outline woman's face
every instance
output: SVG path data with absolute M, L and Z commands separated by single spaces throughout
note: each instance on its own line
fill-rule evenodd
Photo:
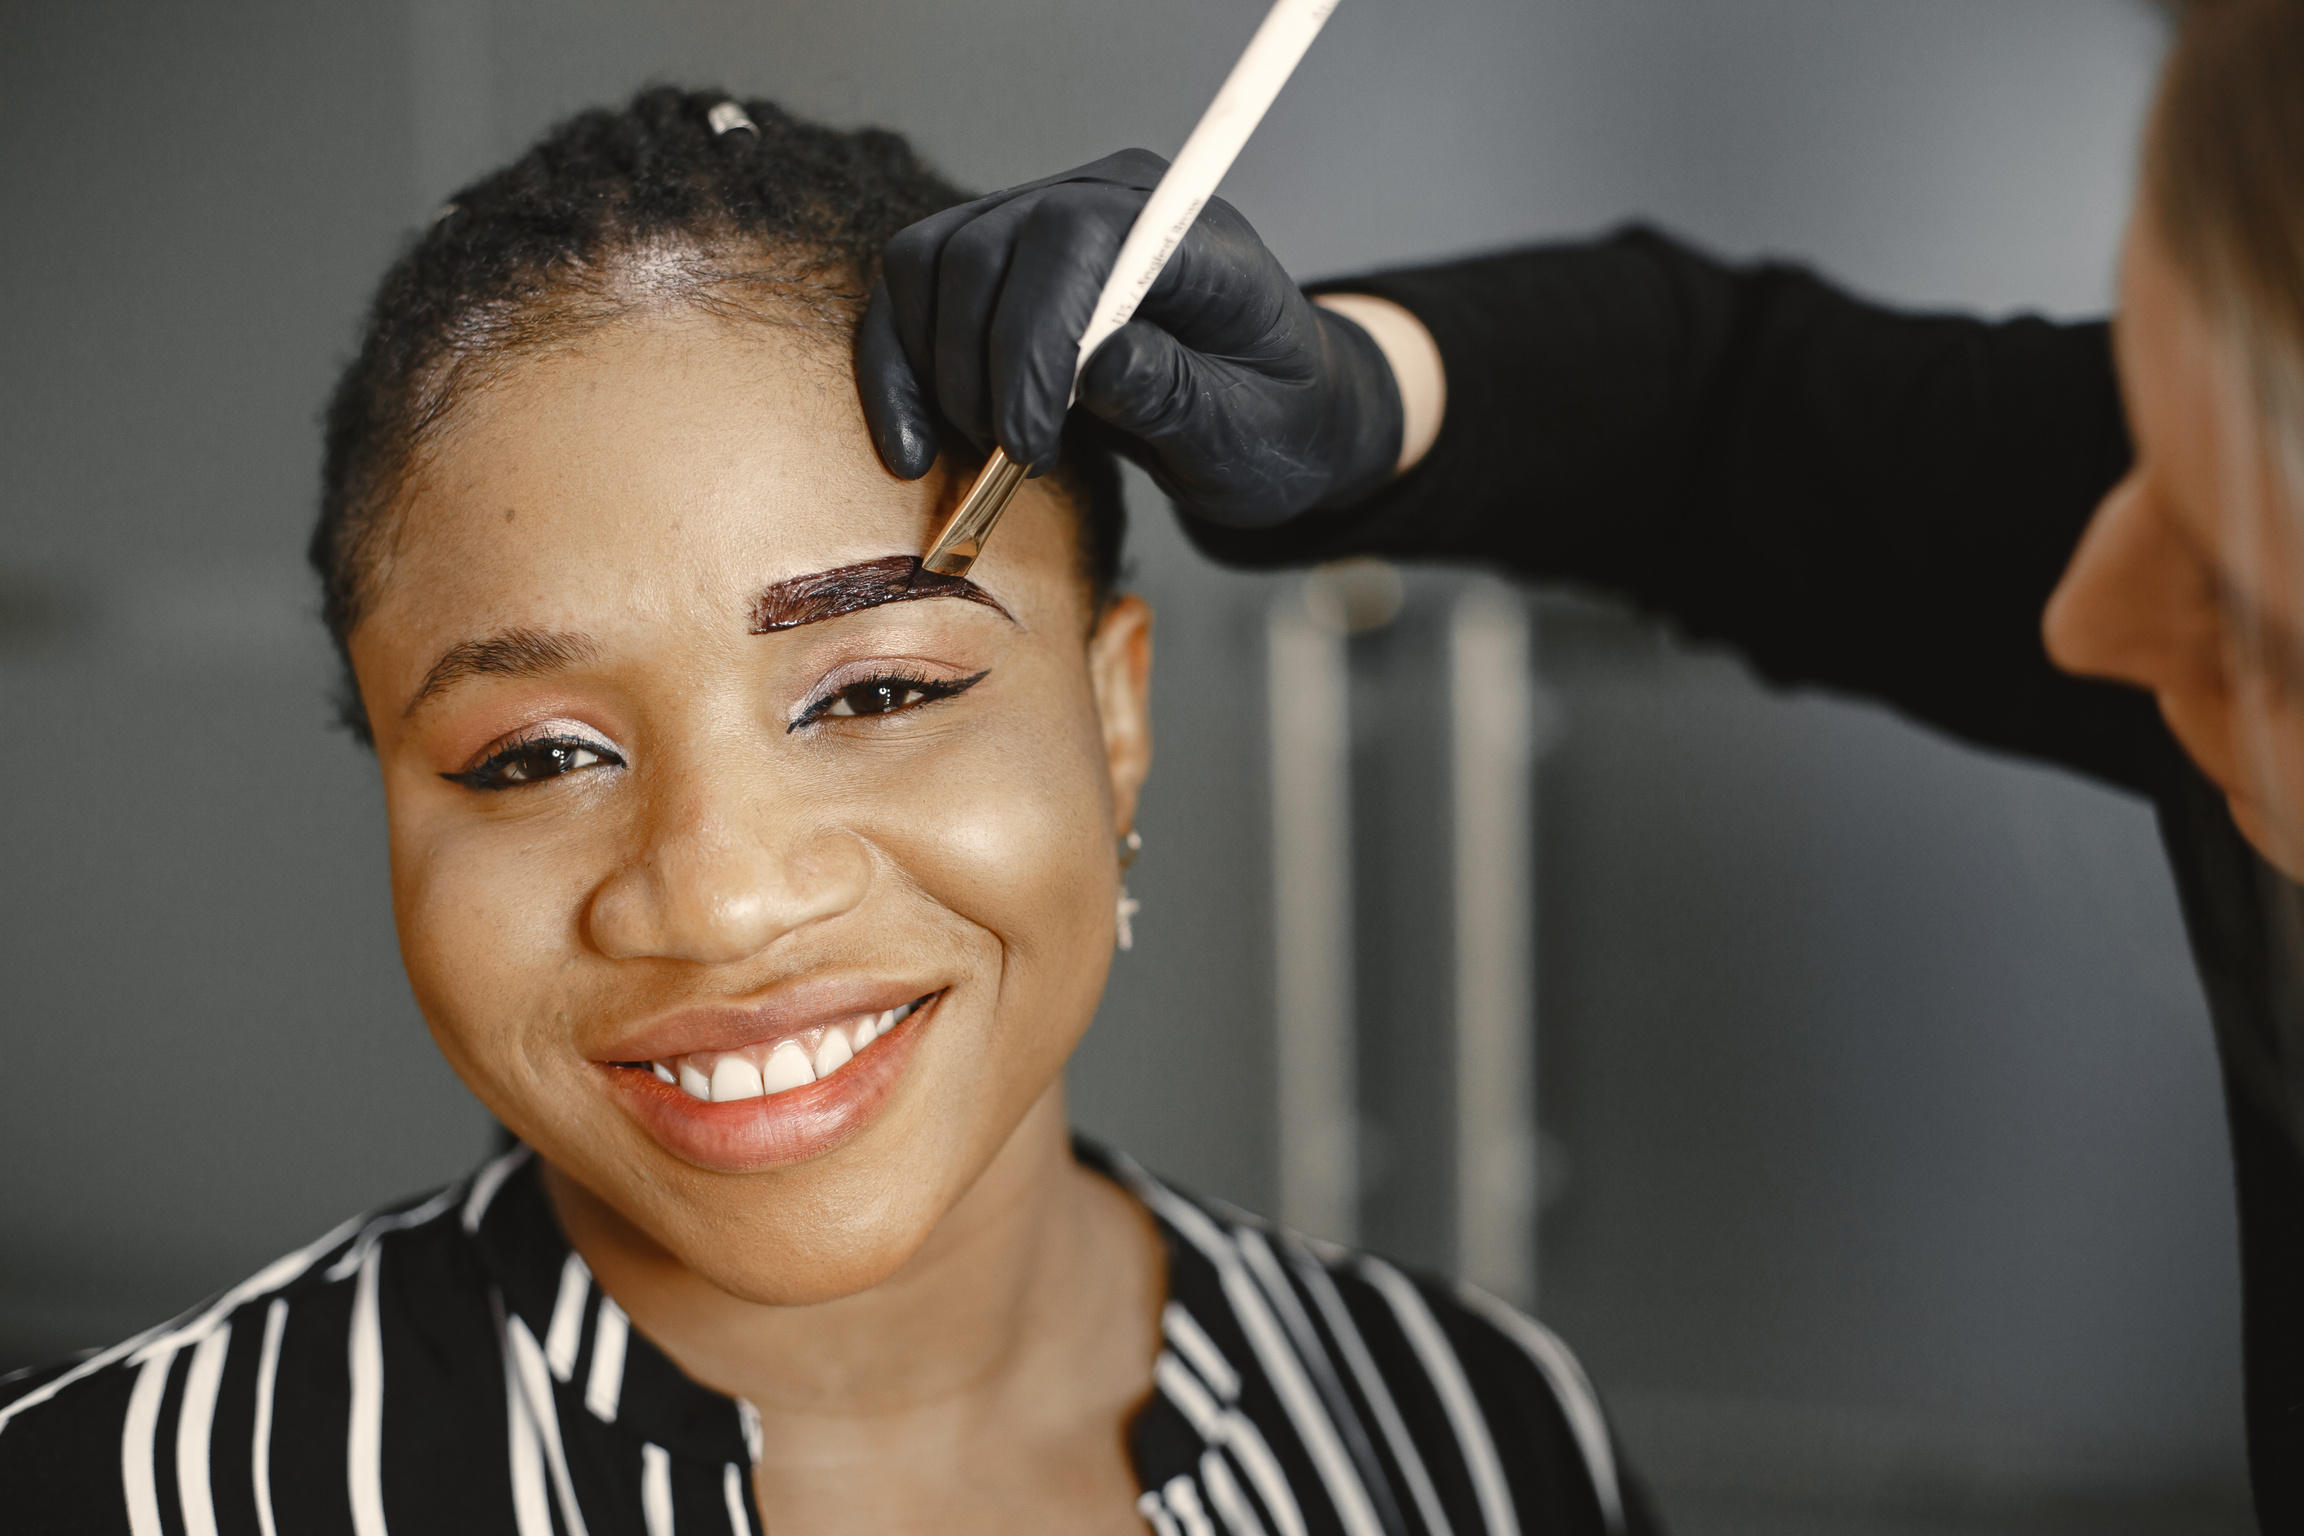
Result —
M 2237 825 L 2261 854 L 2292 878 L 2304 878 L 2304 548 L 2255 424 L 2255 405 L 2240 373 L 2147 215 L 2133 220 L 2125 246 L 2116 341 L 2120 379 L 2134 443 L 2134 468 L 2100 505 L 2045 615 L 2045 635 L 2052 658 L 2069 671 L 2131 683 L 2154 692 L 2163 716 L 2184 749 L 2225 794 Z
M 474 394 L 410 488 L 370 612 L 350 641 L 387 792 L 397 930 L 414 991 L 439 1045 L 473 1091 L 521 1138 L 716 1285 L 753 1301 L 799 1304 L 864 1290 L 907 1260 L 1046 1094 L 1092 1016 L 1115 942 L 1116 851 L 1148 762 L 1149 613 L 1125 600 L 1093 624 L 1076 562 L 1072 515 L 1041 481 L 1026 486 L 965 592 L 911 598 L 889 561 L 916 552 L 951 497 L 943 474 L 909 485 L 882 471 L 867 437 L 844 352 L 781 327 L 678 315 L 619 325 Z

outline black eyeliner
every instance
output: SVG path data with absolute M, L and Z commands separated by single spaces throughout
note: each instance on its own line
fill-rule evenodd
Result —
M 473 767 L 465 770 L 439 773 L 438 778 L 472 789 L 491 792 L 549 781 L 576 770 L 564 769 L 560 772 L 511 783 L 490 782 L 492 775 L 523 754 L 554 749 L 580 749 L 596 753 L 600 760 L 598 766 L 627 766 L 621 756 L 603 744 L 576 737 L 539 737 L 510 744 Z
M 920 704 L 940 702 L 966 692 L 990 674 L 988 668 L 969 676 L 955 679 L 935 679 L 896 672 L 882 673 L 860 678 L 822 697 L 787 726 L 788 734 L 822 719 L 828 710 L 851 690 L 876 684 L 899 683 L 925 695 Z M 903 712 L 900 708 L 879 713 L 883 715 Z M 902 708 L 917 708 L 921 705 L 910 705 Z

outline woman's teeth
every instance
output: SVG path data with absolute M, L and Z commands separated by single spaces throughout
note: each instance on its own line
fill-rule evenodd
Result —
M 812 1083 L 816 1077 L 807 1055 L 798 1044 L 788 1040 L 778 1044 L 770 1054 L 765 1064 L 756 1072 L 745 1066 L 746 1077 L 737 1079 L 737 1092 L 724 1092 L 720 1075 L 730 1058 L 724 1058 L 714 1074 L 714 1102 L 780 1092 Z
M 921 1005 L 917 1002 L 824 1028 L 812 1035 L 786 1039 L 771 1047 L 755 1046 L 732 1052 L 699 1052 L 649 1063 L 655 1076 L 700 1100 L 723 1102 L 773 1095 L 810 1084 L 837 1071 L 878 1039 L 892 1030 Z
M 718 1102 L 757 1097 L 764 1093 L 764 1071 L 741 1055 L 721 1055 L 712 1069 L 710 1077 L 710 1094 L 713 1101 Z

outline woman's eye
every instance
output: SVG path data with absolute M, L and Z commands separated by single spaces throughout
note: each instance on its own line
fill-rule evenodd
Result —
M 854 685 L 834 695 L 825 714 L 833 716 L 859 716 L 883 714 L 927 700 L 928 690 L 910 682 L 898 680 L 874 680 L 866 683 Z
M 481 790 L 502 790 L 554 778 L 583 769 L 600 766 L 624 766 L 623 760 L 614 752 L 597 744 L 578 740 L 548 739 L 519 743 L 504 749 L 470 770 L 440 775 L 450 781 Z
M 793 730 L 827 717 L 860 717 L 886 715 L 958 695 L 980 681 L 988 673 L 980 672 L 972 676 L 954 679 L 935 679 L 894 674 L 870 677 L 843 686 L 810 706 L 788 729 Z

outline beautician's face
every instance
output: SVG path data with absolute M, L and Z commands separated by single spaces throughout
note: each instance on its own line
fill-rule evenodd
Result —
M 868 564 L 919 551 L 950 485 L 892 480 L 870 449 L 845 358 L 779 327 L 661 317 L 595 334 L 571 352 L 528 364 L 472 402 L 412 491 L 374 610 L 351 638 L 387 791 L 397 927 L 413 988 L 439 1044 L 468 1085 L 522 1138 L 723 1289 L 759 1301 L 806 1303 L 874 1285 L 911 1255 L 1058 1077 L 1100 994 L 1114 940 L 1115 850 L 1147 763 L 1148 615 L 1124 602 L 1091 631 L 1067 512 L 1040 481 L 1025 488 L 973 576 L 979 593 L 904 601 Z M 799 603 L 776 584 L 854 565 L 845 603 Z M 795 624 L 755 634 L 763 592 Z
M 2254 406 L 2235 367 L 2146 215 L 2137 216 L 2126 242 L 2116 336 L 2119 372 L 2135 449 L 2134 468 L 2098 509 L 2046 613 L 2045 632 L 2052 658 L 2069 671 L 2128 682 L 2152 691 L 2174 736 L 2227 798 L 2237 825 L 2257 849 L 2292 878 L 2304 878 L 2304 557 L 2295 520 L 2249 427 Z

